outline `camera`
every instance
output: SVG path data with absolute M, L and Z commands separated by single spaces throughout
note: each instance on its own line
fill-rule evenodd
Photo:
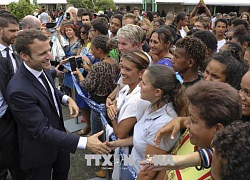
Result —
M 81 68 L 83 63 L 82 58 L 81 56 L 77 57 L 73 57 L 69 58 L 69 60 L 71 68 L 72 71 L 76 71 L 76 68 Z
M 81 56 L 79 56 L 75 58 L 77 63 L 77 67 L 80 68 L 82 68 L 83 61 Z
M 47 32 L 54 32 L 57 30 L 55 28 L 56 24 L 57 23 L 46 23 Z
M 66 12 L 66 20 L 70 20 L 70 16 L 71 17 L 69 12 Z
M 73 57 L 69 58 L 69 60 L 70 66 L 72 71 L 76 71 L 77 65 L 77 63 L 75 57 Z

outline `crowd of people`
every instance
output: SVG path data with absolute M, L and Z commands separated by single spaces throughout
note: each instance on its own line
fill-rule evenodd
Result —
M 76 8 L 69 4 L 64 12 L 47 15 L 44 6 L 40 12 L 25 16 L 20 24 L 15 16 L 6 11 L 0 12 L 0 179 L 6 179 L 9 172 L 13 180 L 58 180 L 67 180 L 70 167 L 70 153 L 75 153 L 76 149 L 87 149 L 97 154 L 114 154 L 114 167 L 112 171 L 112 179 L 117 180 L 142 179 L 164 179 L 168 180 L 181 179 L 186 180 L 203 179 L 226 180 L 244 180 L 250 178 L 250 147 L 250 78 L 249 66 L 250 62 L 250 16 L 246 11 L 238 15 L 234 12 L 223 14 L 218 13 L 213 17 L 205 3 L 200 0 L 191 13 L 181 12 L 168 12 L 162 17 L 156 12 L 141 12 L 136 6 L 131 13 L 119 10 L 94 13 L 84 8 Z M 80 113 L 82 117 L 81 121 L 86 123 L 85 127 L 79 131 L 77 135 L 67 133 L 63 121 L 61 104 L 68 105 L 70 116 L 76 118 Z M 103 114 L 111 128 L 107 129 L 103 126 L 100 113 L 89 106 L 83 95 L 98 104 L 104 104 L 106 108 Z M 174 165 L 154 165 L 153 155 L 171 155 Z M 122 159 L 121 153 L 133 156 L 133 164 L 126 166 L 115 161 Z M 106 130 L 115 134 L 118 139 L 114 142 L 104 136 Z M 76 77 L 81 94 L 77 93 L 72 76 Z M 95 173 L 99 177 L 105 177 L 108 171 L 102 170 Z M 55 78 L 59 79 L 59 87 L 55 87 Z

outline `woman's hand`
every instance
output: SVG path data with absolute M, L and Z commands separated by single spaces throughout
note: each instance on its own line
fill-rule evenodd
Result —
M 78 70 L 80 69 L 76 68 L 76 71 L 73 71 L 73 74 L 78 76 L 78 78 L 83 74 Z
M 187 117 L 177 117 L 175 118 L 164 126 L 156 133 L 154 142 L 158 147 L 160 144 L 161 138 L 164 138 L 164 141 L 167 147 L 168 136 L 171 135 L 171 139 L 174 139 L 176 135 L 177 135 L 181 128 L 185 128 L 185 121 L 189 118 Z
M 91 61 L 89 59 L 85 54 L 84 56 L 82 56 L 83 63 L 82 66 L 83 67 L 85 71 L 89 71 L 92 65 Z
M 117 148 L 118 146 L 119 148 L 118 144 L 120 143 L 116 142 L 119 141 L 119 140 L 115 141 L 112 141 L 106 142 L 106 144 L 109 148 L 113 150 Z
M 78 78 L 79 82 L 84 81 L 84 78 L 82 74 L 78 68 L 76 68 L 76 71 L 73 71 L 73 74 L 78 76 Z
M 112 106 L 111 104 L 107 110 L 107 113 L 110 119 L 113 120 L 117 119 L 117 116 L 118 110 L 116 106 L 116 104 L 113 104 Z

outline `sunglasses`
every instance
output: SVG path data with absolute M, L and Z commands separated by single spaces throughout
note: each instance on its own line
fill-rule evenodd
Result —
M 81 34 L 86 34 L 88 32 L 84 31 L 80 31 Z

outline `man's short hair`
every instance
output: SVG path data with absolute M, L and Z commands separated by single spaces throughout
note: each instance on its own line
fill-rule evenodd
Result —
M 19 23 L 18 19 L 16 17 L 9 13 L 4 13 L 0 14 L 0 27 L 5 28 L 9 26 L 9 24 L 16 24 L 18 25 Z
M 30 47 L 30 46 L 28 45 L 33 44 L 35 38 L 41 41 L 47 41 L 48 39 L 40 30 L 32 29 L 27 29 L 29 30 L 24 30 L 19 32 L 18 35 L 15 40 L 14 46 L 16 51 L 20 54 L 21 52 L 30 56 L 31 56 Z
M 223 18 L 218 18 L 215 22 L 215 27 L 216 27 L 218 22 L 221 22 L 224 23 L 227 27 L 228 23 L 227 19 Z
M 99 17 L 97 18 L 92 20 L 91 23 L 92 26 L 94 30 L 98 30 L 97 31 L 101 33 L 99 34 L 106 35 L 108 34 L 108 30 L 109 28 L 107 19 L 103 17 Z

